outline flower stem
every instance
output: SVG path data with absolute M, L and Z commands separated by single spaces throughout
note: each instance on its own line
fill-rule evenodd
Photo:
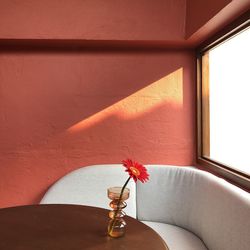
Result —
M 128 183 L 131 178 L 130 176 L 125 183 L 122 188 L 118 202 L 118 206 L 119 206 L 121 201 L 124 190 L 126 187 Z
M 120 204 L 122 200 L 123 193 L 128 183 L 131 178 L 130 175 L 129 177 L 123 186 L 121 190 L 121 191 L 117 205 L 117 209 L 115 211 L 114 216 L 112 220 L 113 220 L 108 232 L 109 236 L 112 231 L 113 231 L 115 220 L 119 210 L 120 210 Z

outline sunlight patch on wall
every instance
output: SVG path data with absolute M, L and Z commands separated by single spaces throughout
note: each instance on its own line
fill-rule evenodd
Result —
M 94 125 L 111 116 L 116 116 L 127 120 L 136 118 L 146 113 L 148 113 L 158 106 L 159 106 L 165 103 L 176 107 L 182 107 L 183 101 L 183 68 L 180 68 L 155 82 L 123 99 L 116 103 L 85 119 L 74 125 L 67 130 L 70 132 L 76 132 L 85 129 Z

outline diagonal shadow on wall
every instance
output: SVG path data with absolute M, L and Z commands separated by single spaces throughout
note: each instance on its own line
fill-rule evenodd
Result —
M 98 52 L 66 53 L 55 53 L 51 52 L 41 53 L 32 52 L 0 53 L 0 72 L 1 101 L 0 110 L 1 119 L 0 132 L 1 139 L 0 152 L 0 169 L 2 206 L 10 204 L 21 204 L 37 202 L 45 190 L 57 179 L 66 173 L 81 166 L 102 163 L 116 163 L 127 157 L 131 157 L 146 164 L 153 163 L 186 165 L 192 163 L 194 155 L 194 109 L 194 74 L 193 53 L 189 51 L 171 51 L 143 53 L 129 52 L 118 52 Z

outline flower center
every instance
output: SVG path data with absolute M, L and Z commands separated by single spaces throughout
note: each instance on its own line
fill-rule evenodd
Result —
M 130 172 L 131 170 L 132 174 L 136 176 L 136 177 L 140 175 L 140 171 L 136 168 L 134 167 L 130 167 Z

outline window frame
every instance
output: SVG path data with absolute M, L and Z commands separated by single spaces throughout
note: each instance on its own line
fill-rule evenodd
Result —
M 203 148 L 205 147 L 207 151 L 209 146 L 209 142 L 204 142 L 203 138 L 204 134 L 204 130 L 206 130 L 206 135 L 204 135 L 209 137 L 208 131 L 209 129 L 209 123 L 205 124 L 203 120 L 205 116 L 208 116 L 207 119 L 209 120 L 209 108 L 205 109 L 202 104 L 203 100 L 203 94 L 209 92 L 209 84 L 203 85 L 202 59 L 206 52 L 223 42 L 227 40 L 248 27 L 250 27 L 250 10 L 237 19 L 227 26 L 222 30 L 199 46 L 196 51 L 197 59 L 197 84 L 196 88 L 197 94 L 196 106 L 197 128 L 197 161 L 198 167 L 202 169 L 213 173 L 244 189 L 250 193 L 250 175 L 244 173 L 222 163 L 211 159 L 203 155 Z M 209 99 L 204 100 L 209 104 Z

